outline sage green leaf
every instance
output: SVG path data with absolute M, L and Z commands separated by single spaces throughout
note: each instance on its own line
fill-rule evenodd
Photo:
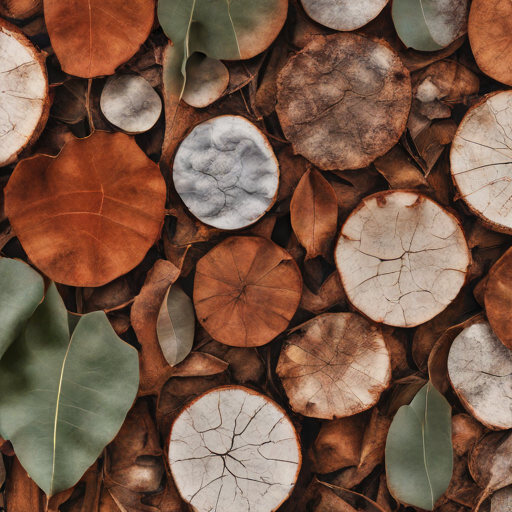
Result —
M 138 386 L 138 352 L 118 338 L 103 312 L 90 313 L 80 318 L 71 337 L 68 324 L 68 314 L 56 287 L 52 283 L 44 300 L 29 320 L 26 330 L 9 348 L 0 362 L 0 435 L 11 441 L 21 463 L 32 479 L 50 496 L 72 487 L 95 461 L 105 446 L 114 438 L 135 398 Z
M 175 283 L 170 286 L 164 299 L 160 310 L 157 322 L 157 335 L 163 353 L 166 360 L 171 366 L 175 366 L 186 358 L 192 349 L 195 331 L 195 314 L 193 304 L 191 300 L 182 289 L 179 284 Z
M 43 299 L 44 295 L 44 282 L 42 276 L 28 265 L 20 261 L 4 258 L 0 258 L 0 359 L 11 344 L 21 333 L 26 323 Z
M 410 405 L 402 406 L 396 414 L 389 431 L 386 444 L 386 470 L 388 487 L 394 498 L 399 502 L 427 510 L 432 510 L 437 500 L 444 494 L 450 483 L 453 467 L 453 452 L 451 436 L 451 406 L 430 382 L 418 392 Z

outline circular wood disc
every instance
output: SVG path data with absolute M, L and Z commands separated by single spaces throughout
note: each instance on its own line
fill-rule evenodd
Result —
M 173 179 L 176 190 L 191 213 L 204 223 L 220 229 L 230 230 L 244 228 L 259 220 L 273 205 L 277 196 L 279 181 L 279 166 L 271 146 L 265 136 L 250 122 L 239 116 L 220 116 L 197 125 L 181 144 L 175 156 L 173 171 Z
M 100 102 L 101 110 L 109 122 L 128 133 L 142 133 L 151 129 L 159 119 L 162 109 L 161 99 L 147 80 L 141 76 L 135 75 L 112 76 L 108 79 L 102 92 Z
M 455 298 L 465 282 L 470 255 L 463 232 L 457 219 L 428 197 L 412 191 L 386 191 L 367 197 L 349 217 L 342 228 L 335 254 L 337 266 L 348 298 L 355 307 L 374 321 L 400 327 L 414 327 L 429 320 L 444 310 Z
M 293 490 L 301 465 L 301 451 L 297 433 L 285 411 L 267 397 L 251 390 L 237 386 L 227 386 L 208 391 L 184 407 L 172 425 L 169 443 L 169 464 L 173 478 L 182 497 L 198 512 L 222 511 L 251 512 L 270 512 L 278 509 Z
M 495 430 L 512 428 L 512 351 L 504 346 L 486 322 L 481 322 L 468 327 L 453 341 L 448 358 L 448 374 L 453 387 L 466 409 L 479 421 L 486 426 Z
M 462 197 L 471 210 L 482 219 L 492 229 L 512 234 L 512 90 L 492 94 L 468 111 L 458 128 L 451 149 L 451 170 L 454 181 Z
M 45 60 L 41 54 L 30 42 L 19 29 L 0 18 L 0 168 L 16 160 L 18 154 L 38 137 L 44 126 L 48 117 L 50 103 L 48 99 L 48 83 Z
M 292 257 L 283 249 L 265 238 L 253 237 L 232 237 L 215 247 L 197 263 L 193 297 L 197 316 L 201 324 L 215 340 L 230 346 L 260 346 L 269 342 L 286 329 L 299 304 L 302 291 L 302 279 L 298 268 Z
M 348 33 L 313 37 L 303 50 L 291 58 L 279 75 L 277 112 L 286 138 L 293 144 L 294 151 L 301 154 L 322 170 L 341 170 L 362 168 L 389 151 L 398 141 L 405 128 L 411 104 L 411 84 L 408 71 L 400 59 L 386 43 L 373 40 L 357 34 Z
M 285 342 L 279 360 L 277 370 L 293 409 L 303 415 L 326 419 L 331 419 L 354 415 L 370 408 L 378 401 L 382 392 L 388 387 L 391 377 L 391 365 L 390 356 L 380 329 L 358 314 L 350 313 L 334 313 L 319 316 L 301 326 Z

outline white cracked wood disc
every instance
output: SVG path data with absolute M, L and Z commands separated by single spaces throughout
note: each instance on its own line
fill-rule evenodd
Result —
M 227 386 L 210 390 L 194 401 L 185 406 L 173 424 L 169 444 L 169 460 L 171 472 L 181 496 L 198 512 L 270 512 L 276 510 L 292 491 L 301 465 L 301 454 L 297 433 L 284 411 L 267 397 L 251 390 L 237 386 Z
M 452 144 L 451 155 L 451 170 L 454 181 L 462 197 L 473 213 L 481 217 L 489 228 L 503 232 L 512 233 L 512 91 L 504 91 L 487 96 L 483 101 L 468 111 L 458 129 Z
M 470 255 L 464 235 L 459 223 L 455 217 L 429 198 L 419 193 L 406 191 L 388 191 L 375 194 L 364 199 L 343 225 L 336 249 L 336 262 L 348 299 L 360 311 L 374 321 L 400 327 L 414 327 L 429 320 L 444 310 L 455 298 L 465 282 Z
M 180 145 L 175 157 L 173 171 L 173 179 L 176 190 L 191 213 L 204 223 L 220 229 L 229 230 L 245 228 L 260 219 L 273 205 L 277 196 L 279 180 L 279 166 L 271 146 L 266 138 L 254 124 L 239 116 L 220 116 L 197 125 Z
M 448 357 L 448 374 L 453 388 L 468 412 L 487 427 L 495 430 L 512 428 L 512 351 L 505 347 L 492 330 L 488 322 L 481 322 L 464 329 L 453 342 Z
M 15 161 L 19 153 L 39 136 L 47 120 L 49 108 L 48 93 L 48 83 L 45 60 L 38 50 L 34 47 L 21 31 L 4 20 L 0 19 L 0 167 Z
M 341 31 L 350 31 L 362 27 L 378 16 L 389 0 L 361 0 L 357 1 L 351 0 L 301 0 L 305 11 L 315 21 L 327 27 Z

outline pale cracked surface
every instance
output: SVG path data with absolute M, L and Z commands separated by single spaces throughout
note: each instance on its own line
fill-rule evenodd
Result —
M 401 327 L 413 327 L 429 320 L 445 309 L 457 295 L 465 281 L 470 258 L 466 241 L 459 223 L 453 216 L 427 197 L 417 193 L 402 191 L 380 192 L 365 199 L 346 221 L 342 229 L 336 251 L 336 261 L 347 296 L 354 306 L 374 321 Z
M 345 31 L 352 31 L 365 25 L 375 18 L 390 0 L 360 0 L 356 2 L 352 0 L 302 0 L 303 7 L 308 15 L 314 20 L 323 25 L 336 30 Z
M 44 60 L 39 57 L 37 51 L 25 37 L 15 28 L 0 20 L 0 167 L 14 161 L 21 150 L 30 143 L 35 134 L 46 111 L 46 101 L 48 89 Z
M 512 352 L 502 344 L 487 322 L 483 322 L 468 327 L 455 339 L 451 347 L 448 359 L 448 374 L 453 387 L 466 409 L 480 422 L 493 429 L 507 429 L 512 428 Z
M 279 180 L 279 168 L 277 160 L 267 139 L 252 123 L 239 116 L 222 116 L 208 120 L 195 127 L 182 143 L 176 154 L 173 172 L 173 178 L 176 190 L 192 214 L 206 224 L 225 230 L 241 229 L 254 223 L 270 209 L 275 202 Z
M 297 434 L 291 422 L 282 410 L 268 398 L 248 389 L 235 386 L 213 389 L 185 407 L 172 426 L 169 447 L 169 461 L 174 480 L 182 496 L 197 512 L 270 512 L 276 510 L 292 491 L 300 468 L 301 458 Z
M 451 154 L 452 175 L 461 195 L 470 208 L 493 228 L 501 231 L 512 232 L 512 91 L 503 91 L 490 96 L 482 103 L 469 110 L 460 125 L 452 145 Z

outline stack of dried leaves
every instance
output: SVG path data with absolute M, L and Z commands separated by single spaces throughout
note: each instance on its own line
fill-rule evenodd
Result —
M 511 511 L 512 505 L 512 129 L 512 5 L 510 0 L 237 0 L 88 0 L 0 0 L 0 435 L 0 508 L 8 512 L 300 512 Z

